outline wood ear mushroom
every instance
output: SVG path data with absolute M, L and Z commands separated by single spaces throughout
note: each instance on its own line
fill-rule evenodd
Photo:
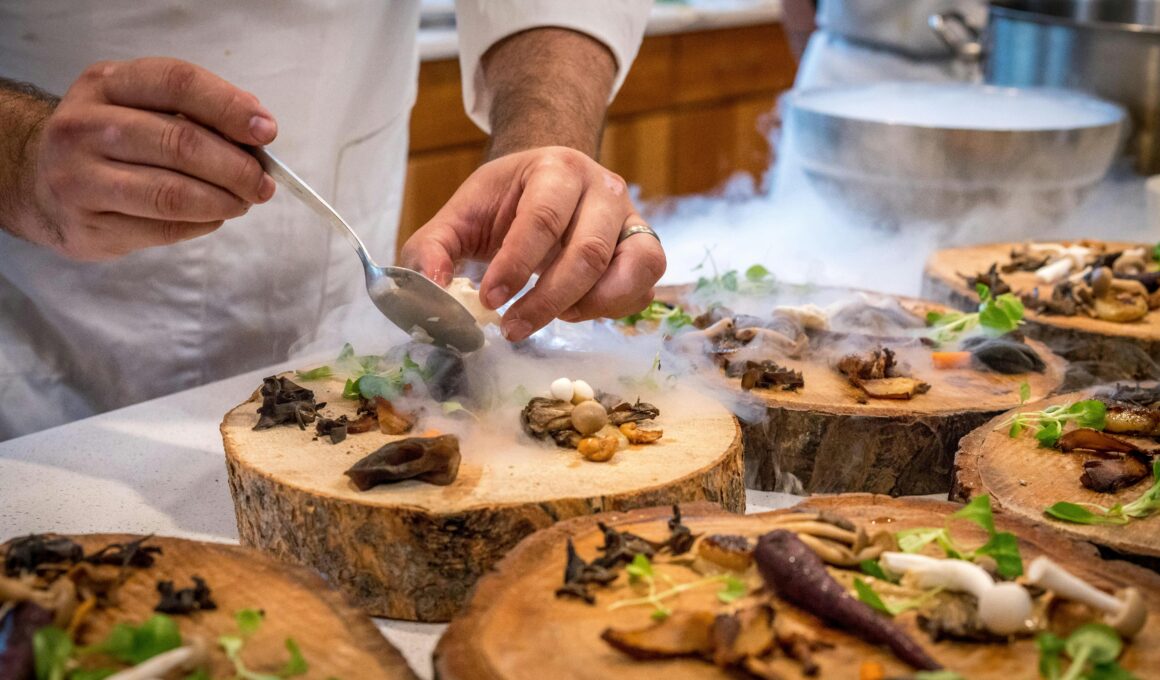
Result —
M 359 490 L 365 491 L 379 484 L 414 479 L 437 485 L 449 485 L 456 479 L 460 462 L 459 440 L 453 435 L 442 435 L 437 437 L 423 438 L 415 437 L 392 442 L 371 453 L 353 465 L 345 473 Z

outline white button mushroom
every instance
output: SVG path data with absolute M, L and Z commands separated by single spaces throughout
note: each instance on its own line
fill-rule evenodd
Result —
M 550 393 L 553 398 L 568 402 L 572 401 L 574 394 L 573 382 L 569 378 L 561 377 L 552 382 L 550 388 Z
M 1032 606 L 1031 597 L 1025 588 L 1015 583 L 995 583 L 987 572 L 980 566 L 963 560 L 934 558 L 929 556 L 885 551 L 880 557 L 880 563 L 886 571 L 896 574 L 909 574 L 920 588 L 940 587 L 952 591 L 969 593 L 978 599 L 978 614 L 980 623 L 988 630 L 999 635 L 1008 635 L 1023 629 L 1031 614 Z
M 572 400 L 574 404 L 578 404 L 584 401 L 591 400 L 595 397 L 594 389 L 584 380 L 574 380 L 572 383 L 573 395 Z
M 1104 613 L 1104 622 L 1126 637 L 1132 637 L 1142 629 L 1147 619 L 1148 611 L 1139 590 L 1131 586 L 1119 592 L 1119 598 L 1098 589 L 1064 569 L 1047 557 L 1041 556 L 1034 559 L 1027 568 L 1026 576 L 1028 582 L 1049 590 L 1059 597 L 1081 603 Z

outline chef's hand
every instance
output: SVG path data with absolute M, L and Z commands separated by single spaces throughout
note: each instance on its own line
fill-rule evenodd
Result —
M 259 146 L 273 141 L 277 127 L 272 115 L 251 95 L 196 65 L 168 58 L 145 58 L 136 60 L 93 64 L 76 80 L 38 132 L 32 186 L 41 229 L 25 229 L 21 235 L 77 260 L 104 260 L 140 249 L 179 242 L 212 232 L 226 220 L 244 214 L 252 204 L 269 201 L 276 187 L 254 158 L 231 141 Z
M 665 270 L 665 256 L 658 240 L 645 233 L 617 241 L 623 228 L 643 223 L 628 196 L 624 180 L 579 151 L 562 147 L 546 147 L 507 155 L 482 165 L 464 183 L 445 206 L 404 245 L 401 261 L 446 286 L 457 262 L 466 259 L 491 260 L 480 286 L 481 297 L 487 308 L 498 308 L 523 288 L 533 273 L 541 273 L 535 287 L 510 307 L 504 317 L 502 329 L 509 341 L 522 340 L 557 317 L 568 321 L 623 316 L 640 310 L 652 300 L 653 286 Z

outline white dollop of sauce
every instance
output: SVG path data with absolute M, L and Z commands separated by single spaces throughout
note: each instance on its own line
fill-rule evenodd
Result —
M 480 326 L 491 324 L 500 325 L 501 318 L 498 312 L 486 308 L 481 301 L 479 290 L 474 287 L 470 279 L 463 277 L 453 278 L 446 290 L 456 298 L 471 314 Z

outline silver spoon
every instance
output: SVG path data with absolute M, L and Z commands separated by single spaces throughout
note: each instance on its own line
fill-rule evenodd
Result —
M 283 163 L 263 148 L 250 148 L 262 167 L 269 175 L 322 218 L 354 247 L 363 264 L 368 294 L 377 308 L 393 323 L 408 333 L 418 327 L 433 339 L 436 344 L 453 347 L 465 353 L 479 349 L 484 344 L 484 335 L 471 313 L 454 297 L 436 283 L 414 270 L 396 266 L 380 267 L 373 261 L 360 238 L 333 208 Z

